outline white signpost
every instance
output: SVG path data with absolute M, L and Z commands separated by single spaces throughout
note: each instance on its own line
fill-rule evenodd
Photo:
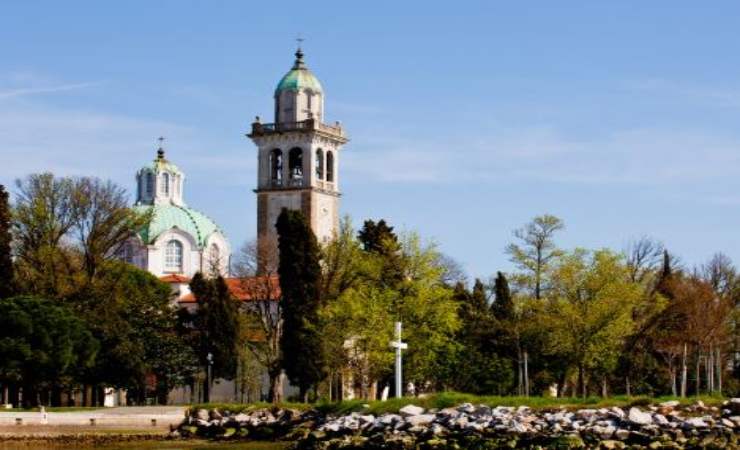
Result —
M 391 347 L 395 348 L 395 389 L 396 397 L 400 398 L 403 394 L 402 383 L 402 351 L 408 348 L 407 343 L 402 342 L 402 334 L 401 336 L 402 326 L 401 322 L 395 322 L 395 339 L 397 340 L 391 342 Z

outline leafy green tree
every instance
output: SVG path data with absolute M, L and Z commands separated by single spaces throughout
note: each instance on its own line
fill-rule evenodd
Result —
M 615 370 L 620 352 L 626 338 L 634 329 L 633 313 L 642 296 L 641 287 L 630 280 L 629 271 L 621 256 L 604 249 L 591 253 L 579 249 L 564 256 L 553 270 L 552 290 L 548 311 L 548 325 L 551 329 L 551 350 L 557 356 L 570 362 L 578 371 L 578 390 L 585 397 L 587 393 L 587 376 L 600 377 L 605 382 L 604 375 Z
M 315 388 L 325 375 L 326 363 L 322 345 L 321 332 L 317 327 L 319 320 L 321 270 L 319 245 L 305 217 L 298 211 L 283 209 L 277 220 L 276 226 L 278 234 L 279 262 L 278 270 L 282 295 L 284 327 L 281 340 L 281 347 L 286 373 L 291 382 L 299 387 L 301 398 L 306 401 L 309 388 Z
M 536 217 L 522 228 L 514 231 L 514 236 L 521 242 L 520 244 L 512 243 L 507 247 L 506 252 L 510 255 L 511 259 L 524 274 L 519 281 L 531 291 L 536 299 L 542 298 L 542 294 L 545 275 L 550 266 L 563 253 L 556 246 L 553 240 L 554 233 L 564 228 L 564 223 L 557 217 L 548 214 Z
M 11 221 L 9 201 L 9 196 L 3 185 L 0 185 L 0 299 L 10 297 L 14 292 L 15 281 L 14 276 L 14 270 L 11 252 L 11 244 L 12 240 L 11 229 Z
M 395 320 L 403 323 L 404 339 L 410 346 L 404 357 L 404 377 L 421 388 L 425 386 L 434 387 L 443 382 L 445 371 L 450 368 L 449 357 L 458 353 L 458 344 L 453 340 L 460 324 L 457 313 L 458 305 L 452 298 L 452 290 L 442 280 L 442 269 L 438 263 L 439 254 L 433 246 L 422 245 L 418 236 L 412 234 L 398 240 L 398 251 L 390 255 L 374 251 L 346 252 L 354 260 L 350 265 L 358 272 L 350 278 L 354 280 L 346 289 L 336 291 L 338 296 L 327 298 L 321 313 L 326 348 L 337 368 L 348 367 L 351 371 L 359 395 L 366 398 L 372 385 L 391 376 L 393 356 L 389 344 L 393 338 Z M 393 263 L 401 270 L 399 280 L 393 283 L 386 282 L 381 275 L 388 262 L 387 257 L 393 258 Z M 345 229 L 343 247 L 352 249 L 351 233 Z
M 85 322 L 104 350 L 100 352 L 95 365 L 87 372 L 86 381 L 93 385 L 104 385 L 128 389 L 131 402 L 143 403 L 148 395 L 146 388 L 146 377 L 154 374 L 160 387 L 158 394 L 161 400 L 163 390 L 183 384 L 193 371 L 194 356 L 184 340 L 177 333 L 177 311 L 173 304 L 170 286 L 162 282 L 150 273 L 120 261 L 108 261 L 103 264 L 93 284 L 75 295 L 64 300 Z
M 40 391 L 78 381 L 79 370 L 91 366 L 99 349 L 99 345 L 87 328 L 84 322 L 76 317 L 73 312 L 54 301 L 30 297 L 16 297 L 0 301 L 0 380 L 4 385 L 23 386 L 23 401 L 26 407 L 38 406 Z

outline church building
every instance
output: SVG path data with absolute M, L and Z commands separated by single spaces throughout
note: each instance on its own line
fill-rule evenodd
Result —
M 277 264 L 277 237 L 275 225 L 282 208 L 302 211 L 321 244 L 327 243 L 335 236 L 339 223 L 339 168 L 340 150 L 348 140 L 339 122 L 324 124 L 324 92 L 320 82 L 307 67 L 301 48 L 296 51 L 294 65 L 280 80 L 274 92 L 274 123 L 263 123 L 257 116 L 247 136 L 257 145 L 258 168 L 256 189 L 257 201 L 257 247 L 259 255 L 269 255 L 270 264 Z M 234 296 L 248 308 L 250 302 L 266 300 L 254 297 L 254 289 L 248 289 L 249 282 L 265 279 L 274 284 L 279 283 L 274 275 L 247 280 L 229 277 L 231 250 L 228 240 L 219 226 L 206 215 L 188 206 L 184 201 L 185 174 L 165 156 L 160 137 L 160 147 L 152 163 L 140 169 L 136 175 L 137 198 L 133 208 L 139 212 L 152 212 L 152 222 L 121 250 L 121 258 L 155 275 L 172 286 L 174 299 L 180 307 L 194 309 L 198 304 L 189 289 L 190 278 L 198 272 L 222 275 Z M 233 381 L 217 380 L 211 391 L 211 401 L 233 401 L 237 388 Z M 198 392 L 185 386 L 170 393 L 170 402 L 188 403 L 198 396 Z M 265 395 L 270 382 L 264 372 L 261 377 L 262 390 Z M 266 259 L 259 257 L 258 273 L 265 274 Z M 285 382 L 285 398 L 295 393 L 295 388 Z
M 122 259 L 166 280 L 188 279 L 198 272 L 224 275 L 228 274 L 231 250 L 228 241 L 220 228 L 211 218 L 187 205 L 184 200 L 185 174 L 175 165 L 165 158 L 165 153 L 161 145 L 152 163 L 140 169 L 136 175 L 137 199 L 133 208 L 137 211 L 152 214 L 152 221 L 122 248 Z

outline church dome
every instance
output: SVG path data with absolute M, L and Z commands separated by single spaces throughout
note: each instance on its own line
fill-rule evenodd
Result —
M 275 91 L 275 95 L 278 96 L 284 91 L 299 91 L 305 89 L 311 90 L 315 93 L 322 93 L 322 87 L 319 81 L 303 62 L 303 52 L 299 49 L 295 52 L 296 60 L 292 68 L 279 82 Z
M 153 244 L 161 234 L 171 229 L 175 228 L 184 232 L 191 236 L 200 248 L 205 247 L 209 237 L 215 233 L 223 234 L 214 221 L 205 215 L 189 207 L 171 204 L 157 204 L 155 205 L 138 205 L 134 206 L 134 210 L 141 213 L 145 213 L 153 209 L 153 217 L 149 224 L 138 233 L 143 242 L 148 245 Z

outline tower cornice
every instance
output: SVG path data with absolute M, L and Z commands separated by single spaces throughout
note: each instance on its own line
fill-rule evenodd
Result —
M 314 119 L 309 119 L 304 121 L 283 123 L 263 123 L 258 120 L 252 123 L 252 131 L 245 135 L 257 142 L 263 138 L 276 137 L 282 138 L 287 135 L 314 135 L 329 139 L 340 145 L 347 143 L 349 139 L 345 134 L 343 129 L 338 122 L 333 125 L 324 124 Z

